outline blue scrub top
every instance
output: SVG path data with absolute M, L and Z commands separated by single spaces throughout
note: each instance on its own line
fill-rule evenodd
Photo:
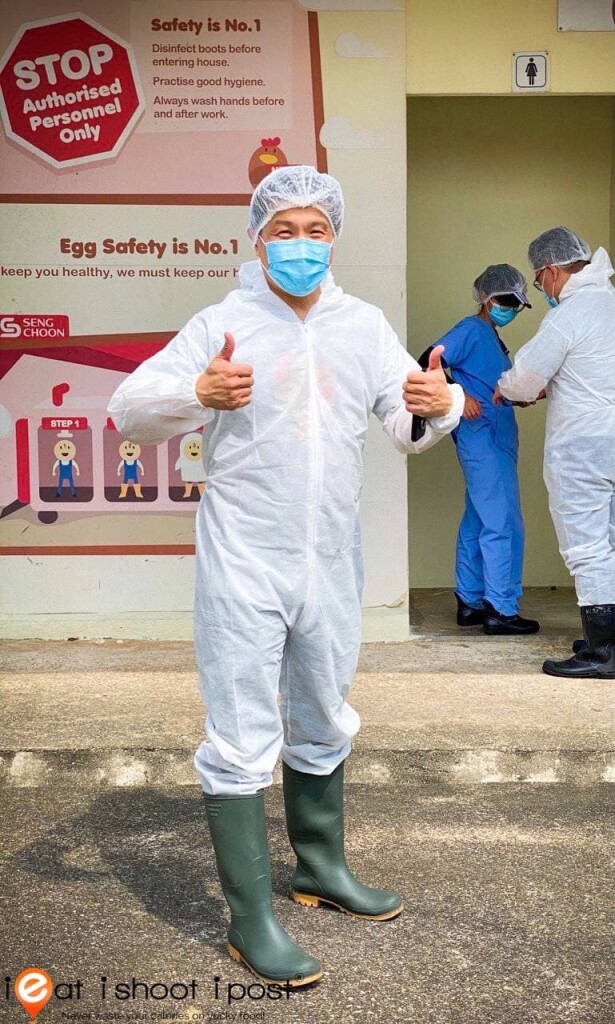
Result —
M 479 445 L 485 441 L 485 428 L 489 428 L 498 447 L 516 455 L 518 446 L 518 431 L 513 407 L 509 405 L 495 406 L 492 400 L 496 385 L 503 372 L 512 366 L 508 353 L 496 330 L 476 314 L 463 319 L 433 345 L 444 345 L 442 361 L 449 370 L 454 381 L 482 404 L 482 416 L 476 420 L 461 420 L 459 426 L 452 434 L 456 443 L 460 434 L 465 444 L 472 444 L 472 436 L 481 434 Z

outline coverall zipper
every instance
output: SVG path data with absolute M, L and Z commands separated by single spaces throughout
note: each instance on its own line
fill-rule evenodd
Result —
M 320 484 L 321 467 L 320 434 L 318 412 L 318 401 L 317 384 L 313 350 L 308 326 L 304 321 L 302 325 L 306 342 L 306 347 L 308 362 L 309 389 L 309 420 L 313 443 L 313 455 L 311 459 L 311 483 L 312 513 L 307 532 L 307 559 L 310 570 L 312 569 L 315 551 Z

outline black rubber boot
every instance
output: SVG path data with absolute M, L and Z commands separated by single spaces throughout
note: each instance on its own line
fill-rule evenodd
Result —
M 584 639 L 578 639 L 573 642 L 572 649 L 574 653 L 578 653 L 584 650 L 587 650 L 588 646 L 588 642 Z
M 572 678 L 586 678 L 615 679 L 615 604 L 580 607 L 581 617 L 587 645 L 579 650 L 577 641 L 574 645 L 577 649 L 571 658 L 562 661 L 546 660 L 543 665 L 543 672 L 549 675 Z
M 538 632 L 540 628 L 539 621 L 524 618 L 518 615 L 507 616 L 500 613 L 488 602 L 484 600 L 485 617 L 483 630 L 488 635 L 526 635 Z
M 457 606 L 457 624 L 463 627 L 483 625 L 485 620 L 485 613 L 484 609 L 477 609 L 470 606 L 463 601 L 455 591 Z
M 317 981 L 323 973 L 319 962 L 300 947 L 281 926 L 275 917 L 272 906 L 271 869 L 267 838 L 263 792 L 247 796 L 205 796 L 206 810 L 222 889 L 231 911 L 231 920 L 228 932 L 228 952 L 233 959 L 242 962 L 262 981 L 286 983 L 295 988 Z
M 317 908 L 321 903 L 332 905 L 353 916 L 375 920 L 389 920 L 402 912 L 403 904 L 399 895 L 392 891 L 367 887 L 357 880 L 347 865 L 344 852 L 344 761 L 329 776 L 301 773 L 283 764 L 283 778 L 287 828 L 291 844 L 297 856 L 297 865 L 292 882 L 292 897 L 297 903 Z

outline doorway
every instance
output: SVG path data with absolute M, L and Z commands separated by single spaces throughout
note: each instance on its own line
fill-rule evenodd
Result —
M 571 226 L 594 247 L 609 246 L 615 200 L 613 159 L 615 99 L 610 96 L 409 97 L 407 107 L 408 161 L 408 349 L 416 357 L 461 318 L 475 311 L 471 291 L 473 279 L 490 263 L 511 262 L 531 281 L 526 255 L 528 242 L 545 229 L 560 224 Z M 409 459 L 409 581 L 412 588 L 452 588 L 455 538 L 463 507 L 463 482 L 451 439 L 446 438 L 427 454 Z M 525 585 L 529 587 L 571 586 L 570 578 L 559 556 L 542 479 L 542 459 L 545 408 L 543 404 L 519 412 L 520 438 L 519 472 L 526 529 Z M 524 312 L 506 329 L 505 340 L 512 354 L 534 334 L 546 309 L 537 292 L 532 310 Z

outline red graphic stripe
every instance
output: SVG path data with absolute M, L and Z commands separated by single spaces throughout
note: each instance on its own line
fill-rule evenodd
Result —
M 28 419 L 18 419 L 15 425 L 16 455 L 17 479 L 17 498 L 23 504 L 30 504 L 30 463 L 29 444 L 28 423 Z
M 62 555 L 66 554 L 77 555 L 146 555 L 176 555 L 195 554 L 195 545 L 168 544 L 170 545 L 163 545 L 122 546 L 118 545 L 82 546 L 12 546 L 2 547 L 0 551 L 1 555 Z

